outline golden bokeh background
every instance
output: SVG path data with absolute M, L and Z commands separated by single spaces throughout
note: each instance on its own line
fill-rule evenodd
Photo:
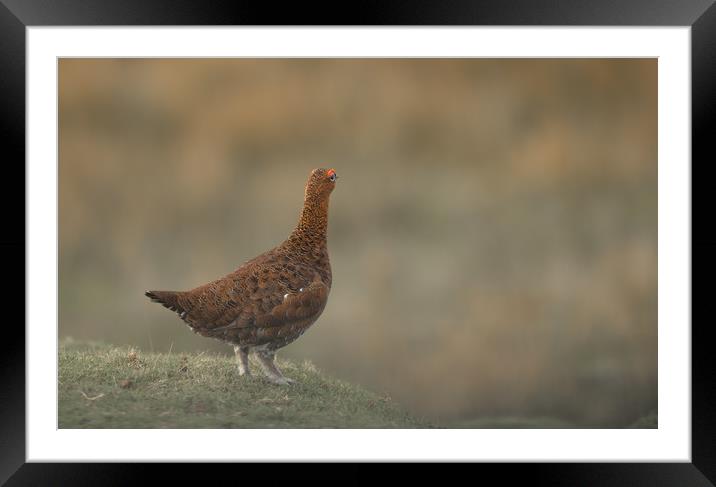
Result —
M 466 425 L 485 417 L 550 418 L 557 424 L 587 427 L 624 427 L 657 407 L 657 61 L 653 59 L 60 59 L 59 64 L 59 336 L 165 351 L 211 350 L 231 354 L 229 346 L 194 334 L 172 313 L 144 298 L 144 289 L 185 290 L 226 274 L 248 259 L 283 241 L 298 220 L 306 178 L 313 167 L 334 167 L 341 177 L 330 201 L 329 245 L 334 281 L 326 311 L 309 332 L 280 353 L 287 358 L 309 359 L 329 374 L 390 394 L 410 411 L 447 424 Z

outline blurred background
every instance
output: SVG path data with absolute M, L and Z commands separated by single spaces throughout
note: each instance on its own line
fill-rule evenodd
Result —
M 305 182 L 312 167 L 334 167 L 340 176 L 330 207 L 329 246 L 334 282 L 326 310 L 309 332 L 280 353 L 284 357 L 310 360 L 329 374 L 390 395 L 415 414 L 453 426 L 479 425 L 484 418 L 541 418 L 552 426 L 624 427 L 657 408 L 657 60 L 648 59 L 60 59 L 59 68 L 59 335 L 159 351 L 209 350 L 234 355 L 229 346 L 194 334 L 175 315 L 144 297 L 144 289 L 185 290 L 227 274 L 248 259 L 280 243 L 293 230 L 301 208 Z

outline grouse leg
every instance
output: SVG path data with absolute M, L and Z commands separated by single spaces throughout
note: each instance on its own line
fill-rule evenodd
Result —
M 287 385 L 295 381 L 286 377 L 285 377 L 277 367 L 274 362 L 275 356 L 275 352 L 271 351 L 267 351 L 258 351 L 257 356 L 268 379 L 272 382 L 279 385 Z
M 234 349 L 238 365 L 239 375 L 242 376 L 250 376 L 251 374 L 249 367 L 249 362 L 248 355 L 249 349 L 246 347 L 234 346 Z

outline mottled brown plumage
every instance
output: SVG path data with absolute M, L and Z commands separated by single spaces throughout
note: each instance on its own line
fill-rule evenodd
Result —
M 188 291 L 147 291 L 145 295 L 175 312 L 198 334 L 227 342 L 233 345 L 239 364 L 239 374 L 249 374 L 248 353 L 252 350 L 256 353 L 269 379 L 282 385 L 292 381 L 283 376 L 273 362 L 276 350 L 289 344 L 303 334 L 319 317 L 326 304 L 332 281 L 326 238 L 329 196 L 334 188 L 337 176 L 334 170 L 314 169 L 309 177 L 305 190 L 304 204 L 298 224 L 289 237 L 280 245 L 246 262 L 233 272 L 221 278 Z

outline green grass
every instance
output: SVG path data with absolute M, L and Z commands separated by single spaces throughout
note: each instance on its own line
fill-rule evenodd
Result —
M 308 362 L 299 364 L 279 359 L 278 364 L 284 373 L 298 382 L 287 387 L 273 385 L 263 378 L 256 364 L 252 364 L 256 374 L 251 377 L 239 377 L 234 360 L 227 356 L 205 353 L 193 354 L 149 353 L 123 347 L 65 341 L 59 348 L 59 428 L 408 428 L 431 427 L 428 423 L 410 416 L 390 399 L 325 375 Z
M 229 356 L 203 352 L 198 354 L 150 353 L 131 348 L 92 343 L 79 343 L 70 339 L 61 342 L 59 350 L 59 428 L 420 428 L 433 427 L 456 428 L 572 428 L 579 427 L 561 419 L 544 417 L 488 417 L 448 421 L 439 425 L 411 416 L 387 396 L 374 393 L 352 384 L 329 377 L 309 362 L 296 363 L 278 358 L 278 365 L 287 376 L 298 381 L 290 386 L 277 386 L 264 379 L 257 364 L 252 361 L 254 376 L 240 377 L 234 360 Z M 632 428 L 657 428 L 658 417 L 655 410 L 626 427 Z

